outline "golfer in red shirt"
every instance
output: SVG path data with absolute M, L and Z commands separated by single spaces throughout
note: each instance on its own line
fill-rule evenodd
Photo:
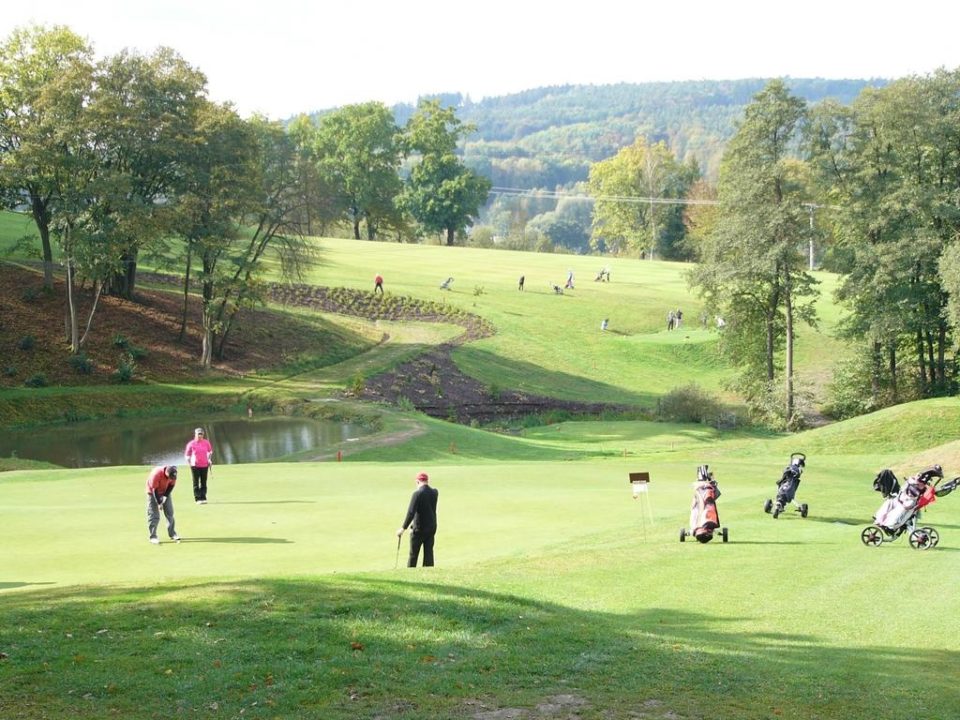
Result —
M 174 509 L 171 496 L 177 477 L 177 466 L 159 466 L 152 469 L 146 482 L 147 504 L 146 508 L 148 524 L 149 540 L 152 544 L 159 544 L 157 529 L 159 524 L 161 507 L 166 518 L 168 535 L 175 542 L 181 542 L 175 528 Z

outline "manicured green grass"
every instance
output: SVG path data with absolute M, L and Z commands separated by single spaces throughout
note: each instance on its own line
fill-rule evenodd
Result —
M 941 531 L 940 547 L 924 553 L 910 549 L 905 538 L 876 549 L 863 547 L 858 536 L 881 502 L 870 481 L 886 465 L 902 474 L 939 461 L 950 475 L 960 473 L 960 405 L 953 399 L 912 404 L 794 436 L 645 422 L 568 421 L 497 434 L 380 408 L 383 433 L 343 447 L 345 462 L 280 463 L 215 467 L 208 506 L 193 505 L 186 472 L 174 497 L 182 543 L 146 543 L 144 467 L 57 471 L 21 461 L 0 463 L 25 469 L 0 473 L 0 518 L 5 539 L 0 567 L 0 718 L 472 718 L 848 719 L 953 717 L 960 702 L 955 614 L 950 604 L 959 579 L 960 503 L 954 495 L 937 501 L 924 518 Z M 493 321 L 498 334 L 455 352 L 461 366 L 487 384 L 580 400 L 653 405 L 664 392 L 694 382 L 723 397 L 729 370 L 716 355 L 716 331 L 699 327 L 699 304 L 686 288 L 681 264 L 323 240 L 322 261 L 307 282 L 371 289 L 373 274 L 383 273 L 388 292 L 449 303 Z M 371 350 L 325 368 L 304 357 L 285 371 L 196 387 L 18 390 L 0 395 L 0 416 L 53 418 L 73 406 L 127 412 L 254 402 L 268 408 L 306 399 L 319 408 L 356 376 L 379 372 L 459 333 L 456 327 L 330 318 L 356 335 L 389 334 Z M 426 469 L 441 492 L 437 568 L 396 570 L 398 527 L 418 470 Z M 679 543 L 678 530 L 687 523 L 695 468 L 709 462 L 721 486 L 720 516 L 731 542 Z M 828 336 L 842 314 L 825 298 L 821 331 L 800 330 L 797 370 L 816 387 L 846 348 Z M 811 506 L 806 520 L 791 512 L 776 521 L 761 510 L 792 451 L 809 454 L 798 498 Z M 650 494 L 632 500 L 627 473 L 651 472 Z M 687 327 L 666 333 L 666 311 L 680 306 Z M 568 268 L 576 272 L 576 289 L 555 296 L 549 284 L 563 284 Z M 610 266 L 613 283 L 592 281 L 602 266 Z M 453 291 L 439 290 L 439 281 L 453 275 Z M 343 402 L 347 412 L 371 412 Z M 525 273 L 525 293 L 514 283 Z
M 810 504 L 810 518 L 789 512 L 775 521 L 761 509 L 787 459 L 786 439 L 741 438 L 723 441 L 700 428 L 639 423 L 564 424 L 501 440 L 528 444 L 532 462 L 333 462 L 219 467 L 211 480 L 210 505 L 194 506 L 186 479 L 174 495 L 182 544 L 148 545 L 143 518 L 144 468 L 12 472 L 0 476 L 6 543 L 0 589 L 0 710 L 5 717 L 168 717 L 172 714 L 233 717 L 418 718 L 548 717 L 545 706 L 560 705 L 560 717 L 797 718 L 951 717 L 960 699 L 956 678 L 955 619 L 949 603 L 959 578 L 960 506 L 951 495 L 934 504 L 925 520 L 941 529 L 941 546 L 925 553 L 910 549 L 904 538 L 874 550 L 861 545 L 858 534 L 881 502 L 870 486 L 874 472 L 902 453 L 922 448 L 883 443 L 882 432 L 860 428 L 867 455 L 822 446 L 815 432 L 789 438 L 791 449 L 806 449 L 810 460 L 797 498 Z M 398 527 L 417 471 L 427 469 L 441 494 L 436 569 L 395 569 Z M 709 461 L 721 485 L 720 519 L 730 532 L 730 543 L 678 543 L 678 530 L 686 524 L 696 464 Z M 587 462 L 548 459 L 564 451 L 572 457 L 593 444 L 645 448 L 635 455 L 599 454 Z M 653 475 L 647 500 L 633 500 L 626 476 L 634 470 Z

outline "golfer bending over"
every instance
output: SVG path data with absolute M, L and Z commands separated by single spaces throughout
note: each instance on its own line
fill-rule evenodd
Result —
M 416 477 L 417 487 L 411 497 L 407 513 L 401 528 L 396 531 L 399 539 L 408 527 L 411 527 L 410 549 L 407 567 L 416 567 L 421 547 L 423 548 L 423 567 L 434 566 L 434 541 L 437 528 L 437 514 L 438 490 L 429 485 L 429 479 L 427 473 L 421 472 Z
M 159 544 L 157 529 L 159 524 L 161 507 L 166 518 L 168 535 L 175 542 L 180 542 L 180 538 L 176 532 L 175 527 L 174 510 L 171 495 L 177 480 L 177 466 L 157 466 L 150 473 L 146 482 L 147 503 L 146 508 L 150 543 Z

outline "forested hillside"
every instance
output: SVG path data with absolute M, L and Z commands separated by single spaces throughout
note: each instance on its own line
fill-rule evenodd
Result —
M 442 105 L 456 107 L 459 119 L 476 126 L 476 132 L 468 138 L 465 148 L 465 164 L 489 178 L 495 187 L 554 189 L 586 180 L 590 164 L 612 156 L 640 136 L 652 143 L 664 140 L 681 163 L 696 159 L 707 178 L 715 179 L 724 144 L 732 135 L 744 108 L 769 80 L 757 78 L 725 81 L 701 81 L 603 85 L 571 85 L 539 88 L 474 102 L 458 93 L 435 95 Z M 817 78 L 787 80 L 791 92 L 813 104 L 829 97 L 847 105 L 866 87 L 887 85 L 887 80 L 838 80 Z M 393 107 L 398 125 L 403 126 L 416 109 L 416 104 L 404 104 Z

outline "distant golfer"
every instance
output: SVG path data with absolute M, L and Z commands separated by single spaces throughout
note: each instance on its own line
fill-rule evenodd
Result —
M 519 278 L 518 284 L 518 288 L 519 292 L 524 290 L 525 277 L 526 276 L 522 275 Z
M 384 282 L 383 278 L 379 273 L 375 277 L 375 284 L 374 293 L 379 292 L 382 296 L 384 293 L 383 282 Z
M 167 521 L 167 529 L 170 539 L 176 542 L 180 542 L 180 538 L 175 529 L 174 509 L 171 496 L 177 480 L 177 466 L 158 466 L 151 470 L 146 483 L 147 503 L 146 507 L 149 537 L 149 542 L 153 544 L 159 544 L 157 533 L 160 517 L 160 508 L 162 508 Z
M 207 438 L 203 428 L 199 427 L 195 429 L 194 439 L 187 443 L 184 454 L 192 472 L 194 498 L 197 504 L 207 504 L 207 483 L 209 470 L 211 463 L 213 451 L 212 445 Z
M 407 567 L 416 567 L 421 547 L 423 548 L 423 567 L 434 566 L 434 541 L 437 528 L 437 512 L 438 490 L 430 486 L 427 473 L 421 471 L 416 478 L 417 488 L 412 494 L 406 516 L 402 525 L 396 532 L 399 539 L 408 527 L 411 527 L 410 547 Z

